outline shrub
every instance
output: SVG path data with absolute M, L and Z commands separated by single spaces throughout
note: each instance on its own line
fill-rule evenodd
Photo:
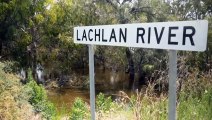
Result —
M 70 120 L 81 120 L 87 118 L 88 118 L 88 108 L 86 107 L 86 103 L 81 99 L 80 98 L 76 98 L 73 105 L 71 109 L 70 116 Z
M 98 111 L 102 111 L 105 112 L 110 110 L 112 105 L 113 105 L 113 100 L 112 102 L 111 96 L 107 97 L 105 97 L 105 95 L 101 93 L 98 95 L 97 96 L 96 104 L 97 108 Z
M 33 107 L 29 104 L 28 100 L 30 96 L 29 96 L 26 88 L 21 85 L 20 80 L 16 75 L 4 72 L 3 69 L 5 65 L 4 64 L 0 62 L 0 120 L 13 120 L 11 119 L 20 120 L 27 120 L 32 118 L 34 114 L 33 111 Z
M 29 99 L 30 104 L 33 106 L 36 112 L 40 112 L 43 116 L 44 118 L 49 119 L 53 119 L 56 114 L 56 109 L 52 103 L 48 101 L 46 92 L 43 86 L 42 85 L 38 85 L 34 80 L 33 81 L 32 74 L 28 74 L 29 76 L 27 81 L 29 82 L 26 85 L 26 87 L 29 87 L 27 88 L 32 90 L 29 93 L 31 97 Z M 30 71 L 29 73 L 31 73 Z

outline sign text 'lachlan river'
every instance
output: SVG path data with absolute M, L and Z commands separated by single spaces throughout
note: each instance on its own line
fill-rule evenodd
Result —
M 87 44 L 102 45 L 119 46 L 134 47 L 149 48 L 164 49 L 179 50 L 200 51 L 204 51 L 206 48 L 208 29 L 208 22 L 205 20 L 200 20 L 196 21 L 189 21 L 169 22 L 147 23 L 128 24 L 110 25 L 94 26 L 90 26 L 74 27 L 74 43 Z

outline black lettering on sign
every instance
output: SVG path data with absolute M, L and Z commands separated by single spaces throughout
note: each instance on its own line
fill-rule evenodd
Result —
M 156 37 L 157 43 L 158 44 L 160 44 L 161 39 L 164 31 L 165 27 L 162 27 L 159 37 L 158 34 L 157 29 L 158 28 L 154 27 Z
M 126 44 L 127 32 L 127 28 L 125 28 L 125 32 L 124 34 L 121 28 L 120 27 L 119 38 L 119 42 L 121 42 L 121 37 L 123 39 Z
M 141 27 L 142 28 L 137 28 L 137 41 L 135 42 L 139 43 L 139 36 L 141 38 L 143 43 L 145 43 L 144 40 L 144 38 L 143 37 L 145 33 L 145 29 Z M 142 33 L 139 32 L 142 31 Z
M 104 38 L 104 29 L 102 29 L 102 42 L 107 42 L 107 39 Z
M 168 41 L 168 44 L 173 45 L 178 45 L 178 42 L 175 42 L 171 41 L 171 37 L 176 37 L 176 34 L 172 33 L 173 30 L 176 30 L 180 28 L 178 27 L 169 27 Z
M 86 30 L 84 29 L 82 38 L 82 42 L 84 38 L 87 42 Z
M 88 34 L 88 38 L 91 42 L 93 39 L 94 38 L 90 38 L 90 33 L 94 31 L 91 29 L 90 28 Z
M 99 41 L 100 41 L 100 29 L 98 29 L 99 32 L 97 34 L 97 29 L 95 29 L 95 42 L 97 40 L 97 36 Z
M 109 42 L 111 42 L 112 39 L 116 40 L 114 41 L 117 42 L 116 37 L 115 30 L 113 28 L 112 30 Z
M 80 41 L 82 39 L 79 39 L 78 34 L 78 29 L 77 32 L 77 41 Z
M 151 27 L 149 27 L 148 30 L 148 43 L 150 43 L 151 31 Z
M 186 38 L 187 36 L 190 40 L 192 46 L 194 46 L 195 45 L 193 39 L 193 37 L 196 31 L 194 27 L 190 26 L 184 26 L 183 31 L 183 41 L 182 45 L 185 45 Z M 189 30 L 193 31 L 189 34 L 185 31 Z

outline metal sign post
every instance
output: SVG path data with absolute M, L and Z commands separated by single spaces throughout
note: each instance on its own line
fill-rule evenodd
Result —
M 177 51 L 175 50 L 170 50 L 169 53 L 169 89 L 168 96 L 169 100 L 168 109 L 169 113 L 168 111 L 168 119 L 171 120 L 176 120 L 176 88 L 177 72 Z
M 91 120 L 95 120 L 95 88 L 94 73 L 94 52 L 93 45 L 88 45 L 89 47 L 89 72 L 90 86 L 90 104 L 91 116 Z

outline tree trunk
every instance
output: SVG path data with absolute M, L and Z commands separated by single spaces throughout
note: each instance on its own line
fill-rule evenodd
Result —
M 37 66 L 37 60 L 36 49 L 33 41 L 32 45 L 33 44 L 31 47 L 30 58 L 31 56 L 31 63 L 30 61 L 31 65 L 29 66 L 31 66 L 33 78 L 35 79 L 38 84 L 39 82 L 37 76 L 36 70 Z
M 126 48 L 126 56 L 128 61 L 129 73 L 129 84 L 128 89 L 132 90 L 131 89 L 133 88 L 134 78 L 135 76 L 134 63 L 131 52 L 130 52 L 129 48 Z
M 138 66 L 138 78 L 139 76 L 138 80 L 139 78 L 139 83 L 138 88 L 141 89 L 141 86 L 146 84 L 145 78 L 145 74 L 142 70 L 141 64 L 142 62 L 142 58 L 141 56 Z
M 0 37 L 0 59 L 2 55 L 2 48 L 3 42 L 2 44 L 2 39 Z
M 207 72 L 210 68 L 208 67 L 209 61 L 209 55 L 207 54 L 209 54 L 208 50 L 209 52 L 209 47 L 207 47 L 205 54 L 206 52 L 206 58 L 205 62 L 206 70 Z
M 32 42 L 29 46 L 29 51 L 28 49 L 29 53 L 29 58 L 30 56 L 29 60 L 31 61 L 29 61 L 31 69 L 32 69 L 32 75 L 36 82 L 39 83 L 36 71 L 37 65 L 37 46 L 38 36 L 39 38 L 37 31 L 35 27 L 31 28 L 31 32 L 30 30 L 32 37 Z

